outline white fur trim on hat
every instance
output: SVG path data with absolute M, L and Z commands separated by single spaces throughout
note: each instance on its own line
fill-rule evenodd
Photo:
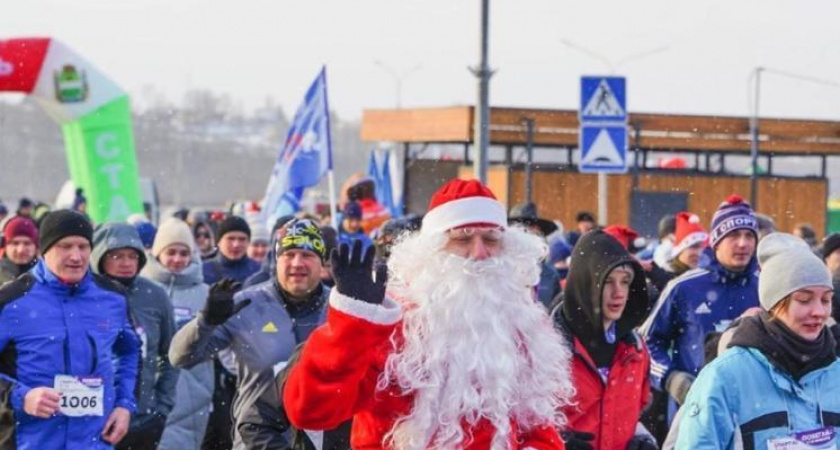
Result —
M 338 293 L 338 289 L 332 289 L 330 293 L 329 306 L 345 314 L 379 325 L 392 325 L 396 323 L 400 320 L 402 313 L 402 308 L 392 299 L 386 297 L 381 305 L 369 303 Z
M 690 234 L 685 237 L 681 242 L 672 249 L 671 258 L 672 260 L 677 258 L 679 255 L 681 253 L 688 248 L 696 244 L 701 243 L 708 238 L 708 234 L 702 231 L 698 231 Z
M 442 233 L 454 228 L 460 227 L 465 225 L 483 223 L 496 225 L 502 228 L 507 226 L 507 216 L 504 206 L 496 200 L 488 197 L 480 197 L 476 196 L 446 202 L 432 209 L 424 216 L 421 229 L 422 233 Z

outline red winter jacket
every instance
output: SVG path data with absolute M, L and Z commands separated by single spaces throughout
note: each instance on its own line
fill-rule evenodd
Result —
M 633 438 L 642 411 L 649 400 L 649 384 L 650 356 L 640 337 L 634 333 L 631 335 L 634 343 L 619 341 L 608 377 L 605 382 L 586 350 L 575 336 L 574 341 L 574 355 L 572 361 L 572 376 L 576 392 L 572 405 L 563 409 L 568 421 L 568 428 L 576 431 L 593 433 L 595 438 L 592 444 L 594 450 L 625 450 L 629 442 Z
M 393 349 L 390 339 L 395 330 L 399 330 L 401 307 L 388 298 L 383 305 L 368 304 L 342 295 L 333 289 L 326 323 L 313 332 L 304 346 L 299 362 L 292 369 L 286 381 L 283 393 L 283 402 L 290 422 L 299 429 L 316 430 L 332 429 L 352 417 L 351 445 L 355 449 L 382 449 L 384 436 L 391 430 L 396 419 L 410 413 L 413 398 L 399 394 L 398 387 L 390 386 L 385 391 L 376 391 L 376 382 L 383 371 L 387 357 Z M 551 427 L 542 427 L 527 431 L 517 429 L 517 424 L 511 421 L 510 450 L 529 448 L 541 450 L 564 449 L 564 445 L 556 430 Z M 469 429 L 474 439 L 463 450 L 482 450 L 490 448 L 495 431 L 489 422 L 483 419 Z

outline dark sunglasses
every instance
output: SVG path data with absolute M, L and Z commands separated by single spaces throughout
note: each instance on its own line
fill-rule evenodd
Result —
M 210 238 L 210 234 L 206 232 L 199 232 L 195 234 L 197 238 Z

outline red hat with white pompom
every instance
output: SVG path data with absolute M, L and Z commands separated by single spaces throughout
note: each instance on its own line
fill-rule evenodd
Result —
M 708 239 L 708 235 L 700 224 L 699 217 L 694 214 L 687 212 L 681 212 L 675 215 L 676 219 L 675 243 L 672 252 L 672 258 L 676 258 L 682 251 L 699 243 L 707 243 Z
M 452 229 L 467 226 L 489 226 L 505 228 L 507 224 L 507 216 L 505 208 L 496 198 L 489 188 L 476 180 L 470 180 L 452 179 L 435 192 L 430 201 L 428 211 L 423 219 L 421 233 L 442 233 Z

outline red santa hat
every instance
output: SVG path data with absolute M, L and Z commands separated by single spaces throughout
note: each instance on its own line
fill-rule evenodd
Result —
M 493 226 L 505 228 L 507 224 L 507 217 L 505 208 L 495 197 L 490 189 L 476 180 L 470 180 L 452 179 L 435 192 L 430 201 L 428 211 L 423 219 L 421 233 L 441 233 L 456 228 L 467 226 Z
M 708 235 L 700 224 L 699 217 L 689 212 L 681 212 L 676 215 L 675 243 L 672 252 L 672 258 L 675 258 L 684 250 L 698 243 L 705 243 L 708 239 Z
M 629 227 L 620 225 L 611 225 L 606 227 L 603 231 L 617 240 L 628 252 L 639 236 L 638 232 Z

